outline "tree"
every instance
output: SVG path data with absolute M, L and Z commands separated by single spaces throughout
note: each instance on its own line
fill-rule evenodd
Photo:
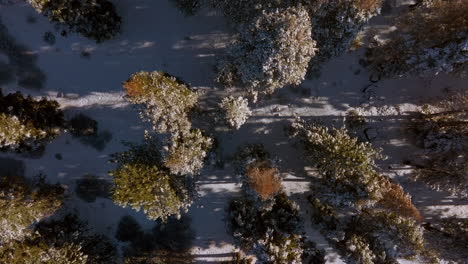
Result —
M 27 234 L 26 229 L 36 222 L 51 215 L 61 207 L 64 199 L 63 195 L 64 189 L 58 185 L 50 185 L 43 182 L 34 183 L 28 182 L 25 178 L 14 175 L 0 175 L 0 243 L 14 239 L 21 239 Z
M 250 23 L 239 26 L 239 33 L 237 41 L 228 48 L 228 54 L 219 63 L 217 67 L 218 75 L 216 80 L 225 85 L 231 86 L 239 83 L 253 90 L 257 90 L 261 93 L 271 93 L 276 89 L 288 85 L 297 85 L 304 79 L 310 59 L 315 55 L 315 43 L 311 36 L 310 20 L 307 10 L 302 6 L 280 9 L 272 9 L 264 10 Z
M 358 34 L 369 19 L 378 14 L 380 6 L 381 0 L 333 0 L 329 1 L 318 1 L 318 4 L 314 3 L 309 3 L 313 27 L 312 34 L 318 49 L 315 56 L 310 60 L 309 74 L 319 71 L 321 66 L 326 62 L 332 58 L 340 55 L 347 51 Z
M 138 146 L 131 146 L 129 150 L 125 152 L 114 154 L 114 161 L 119 166 L 114 170 L 108 173 L 114 177 L 115 185 L 112 194 L 113 199 L 116 204 L 124 207 L 129 206 L 138 211 L 142 210 L 147 214 L 148 218 L 153 220 L 160 219 L 165 220 L 172 215 L 180 215 L 181 210 L 186 210 L 192 203 L 195 193 L 193 182 L 190 178 L 173 174 L 166 168 L 162 166 L 157 149 L 150 141 L 150 143 Z
M 0 245 L 0 263 L 25 264 L 116 264 L 116 249 L 109 239 L 104 236 L 95 234 L 89 234 L 89 230 L 86 223 L 78 219 L 76 215 L 69 214 L 59 218 L 40 222 L 36 225 L 28 236 L 21 240 L 11 240 L 4 244 Z
M 63 113 L 59 108 L 59 104 L 55 101 L 46 99 L 36 100 L 29 96 L 25 97 L 19 92 L 3 95 L 0 89 L 0 149 L 8 149 L 27 150 L 42 144 L 48 140 L 52 139 L 58 135 L 64 126 L 64 120 Z
M 172 136 L 168 151 L 165 155 L 164 165 L 169 169 L 171 173 L 179 175 L 193 175 L 198 174 L 203 167 L 204 163 L 204 160 L 212 146 L 212 139 L 203 135 L 200 129 L 192 129 L 192 130 Z
M 416 162 L 417 168 L 414 177 L 424 182 L 434 189 L 448 191 L 455 195 L 466 197 L 468 196 L 468 125 L 468 93 L 464 92 L 458 92 L 438 101 L 422 106 L 419 110 L 417 114 L 410 119 L 410 130 L 416 138 L 417 142 L 426 151 L 422 160 Z
M 335 191 L 345 195 L 347 199 L 355 203 L 361 199 L 380 200 L 388 182 L 385 178 L 380 175 L 376 170 L 375 160 L 385 158 L 381 154 L 381 150 L 372 148 L 370 143 L 359 142 L 357 138 L 353 138 L 347 133 L 346 129 L 329 128 L 318 124 L 308 123 L 299 119 L 292 124 L 292 132 L 293 136 L 298 137 L 304 144 L 307 157 L 317 168 L 320 174 L 324 179 L 324 184 L 330 186 Z
M 248 100 L 240 96 L 236 98 L 232 96 L 230 96 L 223 99 L 219 105 L 221 111 L 221 115 L 228 125 L 233 128 L 238 129 L 246 122 L 248 118 L 251 114 L 250 108 L 248 106 Z
M 388 38 L 384 40 L 377 39 L 367 52 L 367 63 L 371 71 L 379 74 L 383 77 L 390 78 L 411 75 L 431 75 L 443 72 L 454 72 L 459 68 L 466 66 L 468 59 L 468 19 L 466 15 L 468 11 L 468 2 L 464 0 L 447 1 L 436 0 L 426 2 L 402 15 L 397 21 L 397 29 L 389 34 Z
M 81 250 L 80 246 L 75 244 L 65 244 L 58 246 L 48 244 L 42 240 L 40 236 L 36 236 L 32 237 L 29 237 L 24 240 L 14 240 L 0 246 L 0 259 L 3 263 L 16 264 L 88 264 L 88 258 Z
M 50 21 L 66 26 L 69 31 L 78 33 L 86 37 L 94 40 L 98 43 L 112 38 L 119 33 L 121 24 L 121 17 L 116 13 L 115 8 L 112 3 L 106 0 L 28 0 L 29 3 L 40 13 L 48 17 Z
M 195 107 L 197 103 L 198 97 L 197 93 L 191 90 L 186 84 L 174 77 L 166 73 L 157 71 L 151 72 L 142 72 L 134 73 L 123 85 L 128 97 L 129 101 L 136 104 L 142 104 L 144 108 L 142 115 L 143 118 L 152 122 L 154 126 L 154 130 L 161 133 L 176 133 L 190 130 L 191 124 L 187 116 L 191 109 Z
M 322 251 L 315 249 L 315 244 L 306 242 L 304 238 L 298 234 L 300 224 L 299 209 L 297 205 L 289 199 L 284 192 L 280 192 L 272 199 L 272 203 L 270 207 L 261 207 L 257 206 L 256 201 L 248 198 L 238 198 L 231 201 L 228 207 L 228 218 L 230 230 L 235 238 L 239 239 L 243 248 L 248 251 L 254 249 L 258 255 L 260 263 L 276 263 L 280 264 L 295 263 L 303 263 L 302 259 L 313 258 L 318 262 L 309 262 L 312 263 L 324 263 L 324 257 Z
M 268 159 L 269 155 L 261 144 L 250 144 L 240 149 L 236 155 L 236 159 L 239 166 L 239 170 L 243 176 L 242 187 L 245 197 L 237 198 L 230 201 L 228 208 L 228 222 L 232 235 L 240 241 L 242 247 L 249 252 L 254 251 L 258 256 L 260 263 L 276 263 L 280 264 L 293 263 L 309 263 L 324 263 L 324 257 L 322 252 L 316 249 L 314 244 L 306 241 L 304 237 L 299 234 L 301 220 L 299 214 L 299 208 L 297 204 L 290 200 L 282 189 L 279 172 Z

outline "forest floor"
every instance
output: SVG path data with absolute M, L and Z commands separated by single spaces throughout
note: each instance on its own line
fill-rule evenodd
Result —
M 45 152 L 34 155 L 22 155 L 10 153 L 0 153 L 0 169 L 17 169 L 30 178 L 42 172 L 50 182 L 59 182 L 67 187 L 69 195 L 68 206 L 79 213 L 97 231 L 108 235 L 113 239 L 120 217 L 131 214 L 147 230 L 155 224 L 147 219 L 143 213 L 117 206 L 105 195 L 92 201 L 84 201 L 75 192 L 77 181 L 89 174 L 111 182 L 107 172 L 115 166 L 109 162 L 110 154 L 125 150 L 124 141 L 139 143 L 143 140 L 143 132 L 148 126 L 139 119 L 137 110 L 126 102 L 121 84 L 134 72 L 162 70 L 178 77 L 203 92 L 201 102 L 209 107 L 231 93 L 238 93 L 238 89 L 226 89 L 215 86 L 213 68 L 217 59 L 223 52 L 232 35 L 223 17 L 206 10 L 195 17 L 184 17 L 168 0 L 115 0 L 115 5 L 123 20 L 122 33 L 112 40 L 98 44 L 77 35 L 62 36 L 46 18 L 38 14 L 26 3 L 14 1 L 0 3 L 0 86 L 4 92 L 18 91 L 38 97 L 45 96 L 59 102 L 67 117 L 83 112 L 99 122 L 99 134 L 93 141 L 83 141 L 66 132 L 46 146 Z M 410 180 L 412 168 L 404 162 L 412 159 L 422 151 L 412 144 L 404 129 L 407 116 L 419 106 L 448 92 L 467 88 L 467 80 L 441 74 L 430 78 L 406 78 L 371 82 L 369 74 L 359 63 L 364 51 L 359 49 L 334 59 L 323 67 L 321 76 L 312 80 L 306 80 L 299 87 L 283 88 L 268 99 L 260 101 L 252 106 L 253 114 L 246 124 L 237 131 L 227 131 L 221 128 L 218 132 L 219 154 L 224 162 L 220 164 L 209 163 L 199 178 L 200 198 L 191 207 L 188 213 L 195 236 L 193 242 L 192 253 L 197 263 L 214 263 L 230 259 L 236 247 L 232 237 L 228 234 L 224 219 L 227 202 L 240 194 L 239 177 L 235 175 L 230 160 L 236 149 L 246 143 L 263 143 L 268 151 L 278 160 L 286 191 L 300 206 L 305 222 L 304 232 L 321 248 L 327 249 L 328 263 L 343 263 L 339 255 L 333 250 L 310 222 L 309 209 L 306 199 L 309 188 L 311 170 L 304 159 L 300 149 L 292 144 L 284 130 L 297 115 L 309 119 L 315 119 L 341 126 L 347 111 L 354 109 L 367 118 L 366 132 L 373 145 L 382 148 L 388 159 L 379 163 L 381 170 L 398 181 L 412 196 L 415 204 L 427 221 L 452 216 L 468 218 L 468 200 L 430 189 L 423 184 Z M 19 80 L 25 74 L 34 74 L 36 81 L 25 88 Z M 373 20 L 368 30 L 384 28 L 385 18 L 380 17 Z M 44 32 L 52 32 L 55 36 L 55 43 L 43 41 Z

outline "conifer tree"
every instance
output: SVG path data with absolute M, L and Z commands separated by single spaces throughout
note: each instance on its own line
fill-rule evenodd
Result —
M 238 39 L 228 49 L 228 54 L 219 63 L 217 68 L 218 74 L 216 81 L 228 86 L 240 84 L 260 93 L 271 93 L 276 89 L 288 85 L 297 85 L 304 79 L 310 59 L 315 55 L 315 41 L 312 39 L 309 14 L 303 6 L 299 6 L 282 9 L 269 9 L 263 10 L 249 23 L 240 25 Z
M 106 0 L 27 0 L 38 12 L 49 18 L 49 20 L 65 27 L 71 32 L 76 32 L 87 38 L 93 39 L 98 43 L 112 38 L 119 33 L 121 24 L 121 18 L 116 12 L 114 5 L 110 2 Z
M 63 195 L 64 189 L 58 185 L 51 185 L 41 182 L 35 184 L 28 182 L 25 178 L 14 175 L 0 175 L 0 243 L 13 239 L 22 239 L 26 234 L 25 230 L 36 222 L 52 214 L 61 207 L 64 199 Z
M 56 137 L 64 126 L 64 121 L 63 112 L 59 108 L 59 104 L 55 101 L 46 99 L 36 100 L 29 96 L 25 97 L 19 92 L 3 95 L 0 89 L 0 149 L 30 149 L 38 145 L 44 144 L 47 141 Z
M 468 11 L 468 2 L 464 0 L 445 1 L 441 0 L 423 2 L 412 10 L 408 10 L 405 14 L 398 18 L 395 31 L 391 32 L 387 38 L 382 40 L 376 39 L 367 52 L 367 60 L 370 70 L 384 77 L 389 78 L 412 75 L 418 75 L 423 76 L 437 74 L 441 72 L 455 72 L 468 64 L 468 19 L 466 15 Z

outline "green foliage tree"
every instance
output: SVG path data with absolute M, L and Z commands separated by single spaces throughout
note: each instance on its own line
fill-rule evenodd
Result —
M 230 96 L 223 99 L 219 105 L 221 116 L 229 126 L 233 128 L 238 129 L 246 122 L 248 118 L 252 113 L 248 105 L 248 100 L 240 96 L 236 98 L 232 96 Z
M 145 107 L 141 114 L 143 118 L 152 122 L 154 126 L 155 131 L 163 133 L 173 133 L 184 132 L 190 130 L 191 124 L 188 118 L 188 114 L 192 108 L 196 106 L 198 98 L 197 93 L 191 90 L 186 84 L 174 77 L 164 72 L 155 71 L 153 72 L 139 72 L 132 75 L 123 85 L 129 101 L 135 104 L 141 104 Z
M 34 146 L 45 142 L 57 136 L 64 125 L 64 120 L 63 113 L 59 108 L 59 104 L 55 101 L 46 99 L 36 100 L 29 96 L 25 97 L 19 92 L 3 95 L 0 89 L 0 149 L 30 149 Z
M 180 175 L 191 175 L 198 174 L 203 167 L 205 158 L 212 145 L 212 139 L 203 135 L 200 129 L 193 129 L 186 133 L 181 133 L 171 138 L 171 143 L 168 150 L 169 150 L 165 158 L 164 164 L 172 173 Z
M 117 14 L 114 6 L 110 1 L 104 0 L 27 0 L 38 12 L 48 17 L 50 21 L 66 26 L 69 31 L 78 33 L 87 38 L 93 39 L 98 43 L 112 38 L 119 33 L 121 24 L 121 17 Z
M 61 207 L 64 199 L 63 195 L 64 189 L 58 185 L 50 185 L 43 182 L 33 184 L 29 182 L 23 177 L 7 175 L 0 175 L 0 243 L 13 239 L 21 239 L 27 234 L 26 229 L 36 222 L 52 214 Z
M 186 210 L 192 203 L 195 191 L 191 179 L 184 176 L 178 176 L 170 173 L 167 168 L 160 165 L 159 153 L 150 143 L 145 145 L 133 146 L 126 152 L 114 154 L 114 161 L 118 164 L 117 168 L 109 173 L 114 177 L 115 183 L 112 196 L 114 201 L 119 205 L 124 207 L 129 206 L 138 211 L 142 210 L 147 214 L 148 218 L 153 220 L 160 219 L 165 220 L 172 215 L 180 215 L 181 210 Z
M 42 240 L 40 236 L 35 236 L 33 237 L 29 237 L 24 240 L 14 240 L 0 246 L 0 262 L 12 264 L 88 264 L 88 258 L 81 250 L 80 246 L 75 244 L 64 244 L 59 246 L 51 245 Z
M 34 226 L 31 233 L 22 240 L 12 240 L 0 245 L 0 263 L 25 264 L 116 264 L 116 249 L 109 239 L 104 236 L 95 234 L 90 234 L 87 224 L 79 219 L 76 215 L 69 214 L 59 218 L 40 222 Z
M 320 174 L 324 179 L 324 184 L 330 186 L 335 191 L 347 195 L 350 200 L 355 203 L 362 199 L 379 200 L 387 184 L 386 179 L 379 174 L 376 170 L 375 160 L 384 158 L 379 149 L 374 149 L 370 143 L 359 142 L 357 138 L 352 138 L 345 129 L 330 128 L 298 119 L 292 124 L 292 135 L 300 139 L 303 143 L 306 150 L 307 158 L 317 167 Z

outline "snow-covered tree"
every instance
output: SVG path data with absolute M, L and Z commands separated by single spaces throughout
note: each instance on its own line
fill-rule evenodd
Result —
M 221 11 L 224 15 L 227 20 L 235 26 L 251 23 L 253 19 L 264 11 L 268 9 L 285 8 L 296 5 L 299 1 L 291 0 L 293 1 L 287 0 L 272 1 L 270 0 L 208 0 L 213 7 Z
M 30 237 L 24 240 L 12 240 L 5 244 L 0 246 L 0 259 L 1 263 L 18 264 L 89 264 L 87 255 L 82 252 L 80 245 L 67 243 L 57 246 L 49 244 L 42 240 L 40 236 L 33 237 Z
M 356 202 L 361 199 L 378 200 L 382 198 L 382 193 L 389 182 L 376 171 L 375 160 L 384 158 L 381 154 L 381 150 L 373 148 L 370 143 L 359 142 L 357 138 L 353 138 L 347 133 L 346 129 L 329 128 L 322 125 L 311 123 L 298 119 L 293 123 L 292 128 L 293 136 L 298 137 L 304 144 L 306 150 L 307 158 L 317 167 L 319 172 L 324 178 L 324 183 L 328 185 L 337 192 L 349 196 L 352 202 Z
M 154 130 L 161 133 L 172 133 L 185 132 L 190 130 L 191 124 L 187 116 L 190 110 L 196 106 L 198 98 L 197 93 L 193 91 L 184 83 L 172 76 L 166 73 L 157 71 L 151 72 L 142 72 L 134 73 L 123 85 L 128 97 L 129 101 L 136 104 L 142 104 L 144 108 L 142 114 L 143 118 L 152 122 L 154 126 Z
M 378 14 L 381 0 L 332 0 L 330 1 L 320 1 L 310 4 L 313 29 L 312 34 L 318 49 L 315 56 L 310 61 L 309 73 L 312 74 L 318 72 L 321 66 L 330 59 L 340 55 L 347 51 L 358 34 L 363 28 L 370 18 Z
M 468 2 L 464 0 L 445 1 L 441 0 L 426 1 L 418 7 L 402 15 L 397 21 L 396 30 L 390 33 L 386 39 L 375 39 L 373 46 L 367 50 L 367 62 L 371 71 L 378 73 L 383 77 L 389 78 L 410 75 L 431 75 L 443 72 L 452 72 L 468 64 L 468 20 L 467 16 L 468 10 Z
M 238 129 L 245 123 L 251 114 L 250 108 L 248 106 L 248 100 L 240 96 L 236 97 L 230 96 L 223 99 L 219 105 L 222 113 L 222 117 L 230 127 Z
M 307 243 L 304 238 L 299 234 L 300 225 L 299 208 L 294 202 L 290 200 L 284 192 L 281 192 L 273 198 L 271 207 L 258 207 L 255 201 L 248 198 L 238 198 L 231 201 L 228 207 L 228 218 L 230 230 L 235 238 L 239 240 L 243 248 L 247 251 L 253 250 L 256 253 L 260 263 L 278 263 L 282 264 L 291 263 L 302 263 L 302 259 L 307 257 L 314 258 L 318 261 L 313 263 L 323 263 L 323 253 L 315 248 L 312 243 Z
M 172 136 L 167 153 L 164 153 L 164 164 L 173 174 L 184 175 L 193 175 L 198 174 L 203 167 L 204 163 L 204 160 L 212 146 L 212 139 L 203 135 L 201 130 L 197 129 L 193 129 L 188 132 L 184 132 Z
M 57 136 L 64 124 L 63 112 L 59 109 L 59 105 L 56 101 L 44 99 L 36 100 L 29 96 L 25 98 L 20 92 L 3 95 L 0 89 L 0 149 L 29 149 L 33 147 Z
M 411 119 L 411 130 L 415 134 L 418 144 L 425 149 L 425 153 L 421 156 L 422 160 L 416 162 L 419 168 L 415 172 L 415 178 L 424 182 L 434 189 L 448 191 L 456 195 L 468 197 L 468 93 L 462 92 L 451 95 L 444 99 L 431 104 L 427 104 L 420 108 L 418 114 Z
M 298 85 L 304 79 L 310 59 L 315 55 L 315 42 L 311 36 L 311 23 L 308 12 L 303 6 L 299 6 L 282 9 L 272 9 L 264 10 L 249 23 L 239 26 L 238 40 L 229 47 L 226 57 L 221 60 L 217 67 L 218 75 L 216 80 L 221 83 L 230 86 L 237 84 L 242 84 L 250 89 L 257 90 L 262 93 L 271 93 L 276 89 L 288 85 Z
M 120 153 L 114 154 L 114 161 L 119 166 L 114 170 L 110 171 L 109 174 L 114 177 L 115 186 L 112 192 L 112 196 L 115 203 L 124 207 L 129 206 L 138 211 L 143 210 L 149 219 L 160 219 L 165 220 L 172 215 L 179 215 L 182 210 L 186 210 L 191 204 L 193 200 L 195 192 L 192 179 L 187 177 L 173 174 L 161 164 L 157 146 L 148 143 L 138 146 L 132 146 L 128 151 Z
M 119 33 L 121 24 L 121 17 L 116 13 L 114 5 L 110 1 L 104 0 L 27 0 L 38 12 L 48 17 L 50 21 L 54 22 L 67 27 L 69 31 L 78 33 L 97 42 L 101 42 L 112 38 Z
M 343 243 L 349 258 L 353 261 L 350 263 L 396 263 L 396 259 L 407 258 L 411 258 L 418 255 L 424 257 L 428 257 L 425 247 L 425 243 L 422 227 L 413 219 L 400 216 L 398 214 L 386 212 L 365 212 L 356 217 L 344 228 L 345 236 Z M 429 261 L 427 263 L 434 263 Z
M 27 234 L 26 229 L 36 222 L 52 214 L 62 206 L 63 200 L 63 188 L 57 185 L 51 185 L 44 183 L 33 184 L 26 181 L 23 177 L 6 175 L 0 175 L 0 244 L 12 239 L 21 239 Z
M 116 257 L 116 248 L 107 237 L 97 234 L 91 233 L 86 223 L 78 219 L 76 215 L 68 214 L 60 217 L 42 221 L 33 227 L 31 232 L 28 236 L 21 240 L 12 240 L 0 245 L 0 263 L 23 264 L 113 264 L 118 263 Z

